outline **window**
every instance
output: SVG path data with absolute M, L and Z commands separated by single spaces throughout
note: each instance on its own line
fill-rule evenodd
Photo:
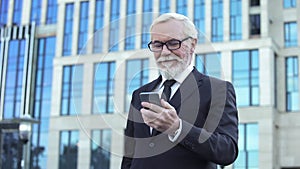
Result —
M 221 78 L 221 66 L 220 61 L 221 57 L 219 53 L 211 53 L 209 54 L 197 54 L 196 57 L 196 66 L 199 71 L 204 74 L 212 76 L 219 78 Z
M 296 6 L 296 0 L 283 0 L 283 7 L 286 8 L 295 8 Z
M 286 111 L 290 112 L 292 111 L 296 111 L 300 110 L 299 107 L 299 75 L 298 70 L 299 72 L 298 65 L 298 57 L 294 56 L 292 57 L 287 57 L 285 61 L 286 67 Z
M 177 0 L 176 3 L 176 12 L 183 15 L 187 15 L 187 0 Z
M 198 30 L 198 43 L 204 43 L 205 41 L 205 35 L 204 37 L 205 31 L 205 0 L 195 0 L 194 3 L 194 23 L 196 27 Z
M 101 53 L 103 50 L 103 45 L 102 47 L 103 41 L 103 28 L 102 30 L 104 23 L 104 16 L 105 8 L 104 10 L 105 3 L 104 5 L 104 0 L 96 0 L 95 11 L 98 11 L 96 12 L 95 13 L 94 26 L 93 49 L 93 53 Z
M 284 36 L 284 42 L 285 47 L 294 47 L 298 45 L 297 38 L 298 40 L 297 35 L 298 37 L 297 28 L 297 23 L 295 22 L 288 22 L 284 24 L 284 31 L 285 29 Z
M 70 56 L 72 51 L 72 42 L 73 24 L 73 20 L 74 4 L 72 3 L 68 3 L 67 5 L 66 3 L 65 14 L 65 18 L 64 33 L 64 37 L 63 42 L 64 40 L 63 47 L 63 56 Z
M 230 40 L 241 40 L 242 38 L 242 11 L 241 13 L 242 8 L 241 4 L 241 0 L 230 0 Z
M 53 24 L 57 22 L 57 0 L 48 0 L 47 5 L 47 11 L 46 20 L 46 24 Z
M 69 66 L 64 66 L 63 69 L 63 79 L 62 88 L 61 109 L 61 115 L 72 115 L 81 114 L 82 100 L 82 93 L 83 73 L 83 66 L 81 65 L 73 65 Z
M 148 73 L 149 75 L 148 66 L 149 63 L 148 59 L 137 59 L 135 60 L 128 60 L 126 66 L 126 89 L 125 108 L 126 113 L 129 110 L 131 97 L 134 90 L 147 83 L 148 81 Z
M 260 4 L 260 0 L 250 0 L 250 5 L 251 7 L 255 6 L 259 6 Z
M 250 123 L 246 124 L 239 124 L 239 138 L 238 142 L 239 152 L 238 156 L 233 166 L 234 169 L 259 169 L 259 133 L 258 124 L 254 123 Z
M 136 0 L 128 0 L 127 3 L 126 27 L 125 32 L 126 30 L 125 48 L 125 50 L 131 50 L 135 48 L 135 35 L 136 17 Z
M 80 3 L 80 13 L 79 26 L 78 43 L 77 54 L 86 54 L 86 47 L 87 39 L 88 29 L 88 25 L 89 7 L 89 3 L 88 1 L 84 1 Z
M 235 86 L 235 88 L 237 96 L 237 105 L 240 106 L 255 106 L 259 105 L 259 61 L 258 50 L 246 50 L 244 51 L 234 51 L 233 54 L 233 83 Z
M 149 32 L 150 26 L 152 23 L 152 8 L 153 4 L 152 0 L 143 0 L 143 11 L 142 28 L 142 35 L 141 46 L 142 48 L 146 48 L 148 47 L 147 45 L 150 41 L 150 34 Z
M 17 128 L 16 124 L 1 124 L 1 165 L 1 169 L 18 169 L 22 168 L 21 165 L 22 151 L 23 145 L 20 141 L 19 136 L 18 126 Z M 6 126 L 9 125 L 9 129 L 6 128 L 8 127 L 2 127 L 2 126 Z
M 107 129 L 103 129 L 105 130 L 92 130 L 91 149 L 91 155 L 90 168 L 94 168 L 109 169 L 110 167 L 110 159 L 111 139 L 111 130 Z
M 212 34 L 211 38 L 212 42 L 218 42 L 223 41 L 223 0 L 212 0 Z
M 16 0 L 14 1 L 14 5 L 13 20 L 13 24 L 20 25 L 21 25 L 22 13 L 22 4 L 23 0 Z
M 115 66 L 115 62 L 100 62 L 102 63 L 95 64 L 94 73 L 94 78 L 93 103 L 93 113 L 103 114 L 106 113 L 113 113 L 114 109 L 113 97 L 114 95 L 114 78 Z
M 9 44 L 7 66 L 4 95 L 4 106 L 3 119 L 7 119 L 18 118 L 20 117 L 21 101 L 23 84 L 23 76 L 25 48 L 26 41 L 24 40 L 13 40 L 9 42 Z
M 40 24 L 41 9 L 41 6 L 42 0 L 32 0 L 31 9 L 31 22 L 35 22 L 37 26 L 38 25 Z
M 250 33 L 251 37 L 253 35 L 260 35 L 260 15 L 258 14 L 253 14 L 255 15 L 250 15 Z
M 40 123 L 33 126 L 32 139 L 32 149 L 35 153 L 31 154 L 32 158 L 30 164 L 33 166 L 30 168 L 41 168 L 47 165 L 48 148 L 48 142 L 49 122 L 51 106 L 52 82 L 52 73 L 53 69 L 52 62 L 55 55 L 55 51 L 56 37 L 48 37 L 46 38 L 42 38 L 38 40 L 38 46 L 37 65 L 35 85 L 34 107 L 34 111 L 33 113 L 35 118 L 40 119 Z
M 0 8 L 0 27 L 1 27 L 7 24 L 8 12 L 8 10 L 9 0 L 2 0 L 0 4 L 1 5 Z
M 110 21 L 110 25 L 109 42 L 109 51 L 116 51 L 118 50 L 119 34 L 119 26 L 120 8 L 120 0 L 111 0 L 111 8 Z
M 60 138 L 59 157 L 59 169 L 67 169 L 71 168 L 76 169 L 77 167 L 78 149 L 79 132 L 75 130 L 71 131 L 61 131 L 60 134 Z
M 159 13 L 161 14 L 170 12 L 170 0 L 166 0 L 162 1 L 159 1 Z

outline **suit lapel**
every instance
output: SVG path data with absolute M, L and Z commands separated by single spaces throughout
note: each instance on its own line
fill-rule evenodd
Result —
M 177 111 L 179 107 L 190 95 L 191 95 L 195 92 L 198 92 L 198 88 L 202 85 L 202 81 L 203 75 L 194 68 L 193 70 L 187 77 L 180 86 L 170 101 L 170 103 Z M 183 92 L 185 93 L 182 93 Z

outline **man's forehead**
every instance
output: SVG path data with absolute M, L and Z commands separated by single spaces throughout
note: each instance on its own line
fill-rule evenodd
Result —
M 159 23 L 158 23 L 154 25 L 153 26 L 151 30 L 151 36 L 160 37 L 170 38 L 174 38 L 181 37 L 183 33 L 183 25 L 181 21 L 173 20 L 174 19 Z

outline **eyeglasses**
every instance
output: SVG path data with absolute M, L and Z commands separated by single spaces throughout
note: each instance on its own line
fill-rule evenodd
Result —
M 149 47 L 150 51 L 155 52 L 161 52 L 163 50 L 163 46 L 166 45 L 167 49 L 171 51 L 174 50 L 179 49 L 181 46 L 182 42 L 183 42 L 193 37 L 188 37 L 182 40 L 172 39 L 165 42 L 157 41 L 152 41 L 148 43 L 148 49 Z

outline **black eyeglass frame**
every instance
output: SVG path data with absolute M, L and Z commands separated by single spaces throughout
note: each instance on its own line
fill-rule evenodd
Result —
M 161 52 L 163 49 L 164 44 L 170 52 L 171 51 L 176 50 L 180 48 L 182 43 L 183 42 L 193 37 L 190 36 L 181 40 L 176 39 L 172 39 L 165 42 L 157 41 L 151 41 L 148 43 L 148 47 L 151 52 Z M 179 43 L 178 48 L 171 49 L 169 48 L 168 43 L 172 41 L 175 41 Z M 150 46 L 150 45 L 154 43 L 160 43 L 161 45 L 161 49 L 159 50 L 152 50 Z

